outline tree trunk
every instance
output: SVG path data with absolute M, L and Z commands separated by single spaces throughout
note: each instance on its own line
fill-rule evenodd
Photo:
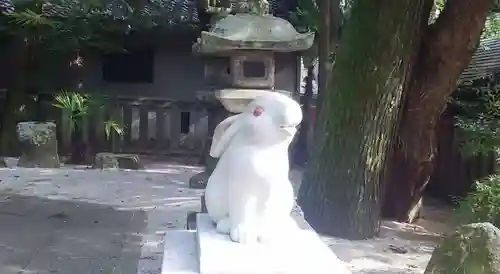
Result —
M 71 152 L 70 163 L 73 164 L 85 164 L 86 146 L 86 145 L 83 139 L 83 133 L 82 135 L 83 127 L 82 129 L 83 124 L 83 120 L 82 117 L 75 117 L 76 121 L 75 121 L 73 130 L 71 132 Z
M 330 46 L 330 17 L 332 8 L 330 0 L 319 0 L 318 5 L 320 12 L 320 19 L 318 37 L 317 41 L 318 45 L 318 75 L 317 79 L 318 87 L 318 93 L 320 94 L 326 90 L 329 68 L 330 64 L 329 60 Z
M 307 70 L 305 94 L 301 99 L 304 120 L 301 125 L 301 129 L 297 138 L 296 148 L 294 156 L 294 164 L 303 167 L 309 159 L 310 151 L 310 135 L 313 125 L 312 117 L 313 89 L 313 83 L 314 77 L 318 85 L 318 95 L 324 90 L 326 90 L 328 75 L 331 69 L 331 65 L 330 54 L 336 50 L 339 31 L 342 20 L 342 11 L 340 5 L 340 0 L 324 0 L 319 3 L 321 20 L 320 21 L 320 32 L 317 36 L 316 42 L 318 46 L 318 64 L 314 60 L 307 65 Z M 318 65 L 318 77 L 315 77 L 315 69 L 316 65 Z M 316 106 L 318 106 L 319 97 L 316 95 Z M 323 35 L 326 31 L 327 35 Z M 315 108 L 317 112 L 318 107 Z
M 315 66 L 315 62 L 311 62 L 307 68 L 307 75 L 305 79 L 305 90 L 304 94 L 301 98 L 302 111 L 303 115 L 303 120 L 300 127 L 300 130 L 297 137 L 297 141 L 295 145 L 293 161 L 295 165 L 302 167 L 306 164 L 309 154 L 310 141 L 308 137 L 311 129 L 312 124 L 311 113 L 311 107 L 313 99 L 313 81 L 315 77 L 315 73 L 314 70 Z
M 341 0 L 330 0 L 330 12 L 329 25 L 330 23 L 329 30 L 329 37 L 330 41 L 329 48 L 329 54 L 333 52 L 334 53 L 336 49 L 339 40 L 340 34 L 340 30 L 342 26 L 343 22 L 343 12 L 341 8 Z
M 381 199 L 380 184 L 385 165 L 386 151 L 398 117 L 399 104 L 412 53 L 418 45 L 417 36 L 425 0 L 399 0 L 387 1 L 357 0 L 352 8 L 350 18 L 344 28 L 327 92 L 323 92 L 315 133 L 315 146 L 298 195 L 298 202 L 304 212 L 305 218 L 318 232 L 349 239 L 364 239 L 374 237 L 379 231 Z
M 7 88 L 2 109 L 0 113 L 0 149 L 3 156 L 11 155 L 12 156 L 16 155 L 17 140 L 16 131 L 16 124 L 18 119 L 16 112 L 25 96 L 26 90 L 25 76 L 30 58 L 31 54 L 31 48 L 29 42 L 23 39 L 11 38 L 7 51 L 7 58 L 6 66 L 10 68 L 7 72 L 6 78 Z
M 434 24 L 427 26 L 422 35 L 421 45 L 404 93 L 405 100 L 394 149 L 390 163 L 390 168 L 385 186 L 385 199 L 382 211 L 384 217 L 404 221 L 411 221 L 418 215 L 422 194 L 432 174 L 436 149 L 435 125 L 446 104 L 448 98 L 454 90 L 461 72 L 465 69 L 477 47 L 481 32 L 484 26 L 488 11 L 492 4 L 492 0 L 455 0 L 446 2 L 445 7 Z

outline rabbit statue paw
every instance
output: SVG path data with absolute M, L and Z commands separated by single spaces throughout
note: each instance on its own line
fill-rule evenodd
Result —
M 238 224 L 231 228 L 230 233 L 230 237 L 233 241 L 245 244 L 252 244 L 257 242 L 258 238 L 258 234 L 256 230 L 250 225 L 240 224 Z
M 217 232 L 224 234 L 229 234 L 231 229 L 231 224 L 229 218 L 226 218 L 219 220 L 216 225 L 216 228 Z

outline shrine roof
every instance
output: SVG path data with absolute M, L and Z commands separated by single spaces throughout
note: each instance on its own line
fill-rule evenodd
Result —
M 96 1 L 82 0 L 51 0 L 44 3 L 38 6 L 39 11 L 34 11 L 49 16 L 60 17 L 89 16 L 89 14 L 117 20 L 129 20 L 131 19 L 147 21 L 151 26 L 168 27 L 191 25 L 197 25 L 200 21 L 199 6 L 201 6 L 200 0 L 144 0 L 139 8 L 133 8 L 129 3 L 137 1 L 117 0 L 105 0 L 104 8 L 94 8 L 89 4 Z M 269 0 L 270 10 L 273 15 L 284 18 L 288 17 L 289 13 L 295 10 L 296 0 Z M 0 10 L 6 13 L 13 12 L 21 5 L 28 1 L 10 0 L 0 0 Z
M 496 38 L 482 40 L 477 50 L 473 56 L 469 65 L 463 72 L 461 76 L 461 80 L 472 80 L 485 77 L 489 77 L 500 72 L 500 39 Z

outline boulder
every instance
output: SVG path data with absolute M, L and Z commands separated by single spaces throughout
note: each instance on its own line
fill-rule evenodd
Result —
M 441 245 L 435 250 L 424 274 L 500 274 L 500 230 L 490 223 L 475 223 L 472 224 L 460 226 L 455 232 L 444 239 Z
M 208 182 L 209 175 L 207 171 L 203 171 L 192 176 L 189 181 L 189 188 L 198 189 L 205 189 Z
M 140 159 L 138 155 L 130 154 L 115 154 L 116 159 L 117 157 L 119 168 L 126 169 L 130 169 L 135 170 L 142 169 L 143 167 L 141 163 Z
M 0 168 L 4 168 L 8 167 L 8 166 L 4 158 L 0 158 Z
M 60 163 L 58 155 L 58 147 L 56 133 L 56 124 L 52 122 L 31 122 L 21 122 L 17 124 L 17 136 L 20 142 L 21 156 L 17 164 L 19 167 L 36 168 L 60 168 Z
M 130 154 L 125 154 L 103 153 L 97 153 L 95 157 L 93 168 L 108 169 L 117 168 L 137 170 L 143 168 L 138 155 Z
M 119 168 L 119 164 L 117 159 L 113 153 L 97 153 L 94 160 L 93 168 L 108 169 L 115 168 Z
M 187 213 L 186 224 L 186 229 L 189 230 L 196 230 L 196 216 L 198 213 L 199 212 L 190 211 Z

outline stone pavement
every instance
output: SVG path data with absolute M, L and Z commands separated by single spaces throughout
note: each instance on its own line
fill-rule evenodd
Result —
M 0 274 L 26 274 L 30 273 L 45 274 L 147 274 L 160 273 L 163 249 L 162 238 L 167 229 L 183 229 L 185 225 L 185 215 L 188 210 L 198 210 L 200 191 L 188 189 L 187 184 L 189 177 L 200 170 L 189 166 L 158 164 L 152 170 L 140 171 L 106 171 L 67 167 L 59 169 L 0 169 Z
M 201 169 L 190 166 L 174 165 L 156 163 L 147 165 L 148 171 L 105 171 L 68 167 L 57 169 L 44 169 L 0 168 L 0 274 L 160 274 L 163 254 L 163 236 L 168 229 L 184 229 L 186 212 L 199 209 L 199 199 L 201 191 L 188 189 L 188 179 Z M 401 231 L 385 223 L 382 228 L 381 238 L 354 242 L 326 237 L 321 237 L 339 257 L 348 263 L 356 274 L 381 273 L 422 273 L 434 248 L 434 242 L 413 239 L 414 227 Z M 408 254 L 395 254 L 387 248 L 391 246 L 407 246 Z M 294 188 L 299 189 L 300 172 L 292 170 Z M 15 162 L 8 158 L 8 166 L 15 166 Z

